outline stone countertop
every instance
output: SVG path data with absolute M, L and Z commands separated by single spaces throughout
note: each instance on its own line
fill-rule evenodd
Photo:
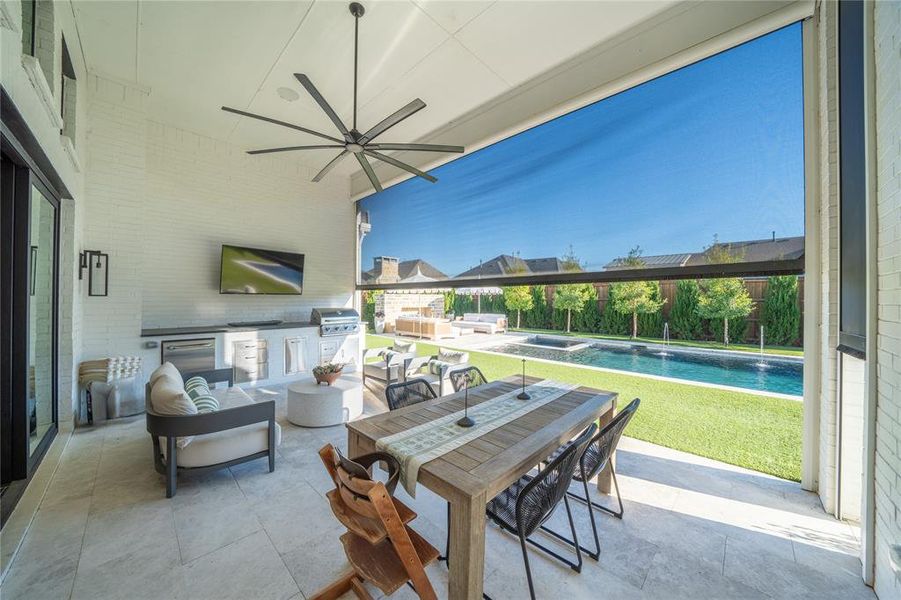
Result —
M 313 327 L 319 327 L 309 321 L 287 322 L 282 323 L 251 326 L 231 326 L 226 324 L 164 328 L 142 329 L 141 333 L 141 337 L 158 337 L 184 335 L 190 335 L 218 333 L 245 332 L 250 332 L 264 330 L 293 329 Z

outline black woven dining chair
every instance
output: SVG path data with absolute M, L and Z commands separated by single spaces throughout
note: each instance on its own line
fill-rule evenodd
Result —
M 624 508 L 616 477 L 615 466 L 609 462 L 625 429 L 640 405 L 640 399 L 635 398 L 606 425 L 598 432 L 585 449 L 576 465 L 573 480 L 581 484 L 585 496 L 567 490 L 567 495 L 588 507 L 596 550 L 592 551 L 582 546 L 581 550 L 595 560 L 599 560 L 600 548 L 599 539 L 594 514 L 594 508 L 620 519 L 624 516 Z M 590 499 L 588 482 L 600 473 L 609 464 L 619 509 L 613 510 Z M 556 452 L 547 461 L 554 461 Z
M 469 380 L 468 387 L 472 389 L 489 383 L 487 379 L 478 367 L 470 366 L 462 369 L 451 371 L 449 374 L 454 391 L 458 392 L 464 389 L 467 379 Z
M 593 424 L 576 438 L 561 447 L 550 462 L 534 476 L 525 475 L 489 502 L 486 508 L 487 516 L 501 528 L 519 537 L 531 598 L 536 599 L 527 550 L 527 543 L 559 560 L 577 572 L 581 572 L 582 560 L 580 547 L 568 499 L 567 492 L 581 456 L 597 430 L 597 425 Z M 575 562 L 529 537 L 539 529 L 575 547 L 576 558 Z M 544 525 L 551 516 L 562 499 L 565 506 L 572 536 L 571 540 Z
M 425 401 L 437 398 L 437 394 L 432 387 L 425 379 L 419 378 L 415 378 L 405 381 L 391 384 L 386 387 L 385 393 L 387 402 L 390 410 L 395 410 L 403 407 L 413 405 Z

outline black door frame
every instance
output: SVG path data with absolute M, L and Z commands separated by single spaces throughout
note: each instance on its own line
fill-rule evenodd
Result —
M 50 182 L 59 179 L 43 152 L 37 152 L 37 156 L 26 150 L 36 142 L 16 109 L 9 104 L 9 99 L 4 90 L 3 97 L 4 112 L 0 132 L 0 147 L 3 157 L 0 190 L 0 254 L 2 258 L 0 281 L 0 394 L 4 398 L 0 415 L 0 442 L 3 448 L 1 464 L 3 491 L 0 503 L 0 527 L 6 522 L 58 432 L 59 422 L 59 338 L 60 206 L 63 195 Z M 32 208 L 32 189 L 36 189 L 52 204 L 54 211 L 53 235 L 54 243 L 52 292 L 51 379 L 52 423 L 34 451 L 30 452 L 29 416 L 27 403 L 29 330 L 27 326 L 29 313 L 30 212 Z M 50 169 L 50 174 L 40 168 L 45 163 Z

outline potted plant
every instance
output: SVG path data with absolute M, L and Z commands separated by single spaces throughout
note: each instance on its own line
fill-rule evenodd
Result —
M 329 386 L 341 376 L 344 365 L 343 364 L 327 362 L 313 368 L 312 372 L 318 384 L 322 384 L 324 382 Z
M 374 328 L 376 334 L 383 334 L 385 327 L 385 313 L 381 311 L 374 312 Z

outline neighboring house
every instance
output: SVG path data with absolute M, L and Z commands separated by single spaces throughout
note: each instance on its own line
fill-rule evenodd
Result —
M 361 283 L 368 284 L 411 283 L 444 280 L 449 277 L 429 263 L 420 259 L 401 261 L 395 257 L 374 257 L 374 264 L 373 268 L 361 274 Z
M 719 243 L 719 246 L 725 248 L 741 262 L 761 262 L 777 260 L 784 260 L 800 258 L 804 255 L 804 237 L 775 238 L 756 240 Z M 709 253 L 712 249 L 708 248 L 700 252 L 676 254 L 641 256 L 642 266 L 655 268 L 693 266 L 709 263 Z M 634 268 L 629 266 L 625 257 L 620 257 L 611 261 L 604 266 L 604 270 L 620 270 Z
M 509 255 L 500 255 L 484 262 L 480 265 L 457 275 L 456 279 L 497 277 L 498 276 L 522 274 L 555 273 L 563 271 L 563 262 L 555 257 L 546 258 L 524 259 Z

